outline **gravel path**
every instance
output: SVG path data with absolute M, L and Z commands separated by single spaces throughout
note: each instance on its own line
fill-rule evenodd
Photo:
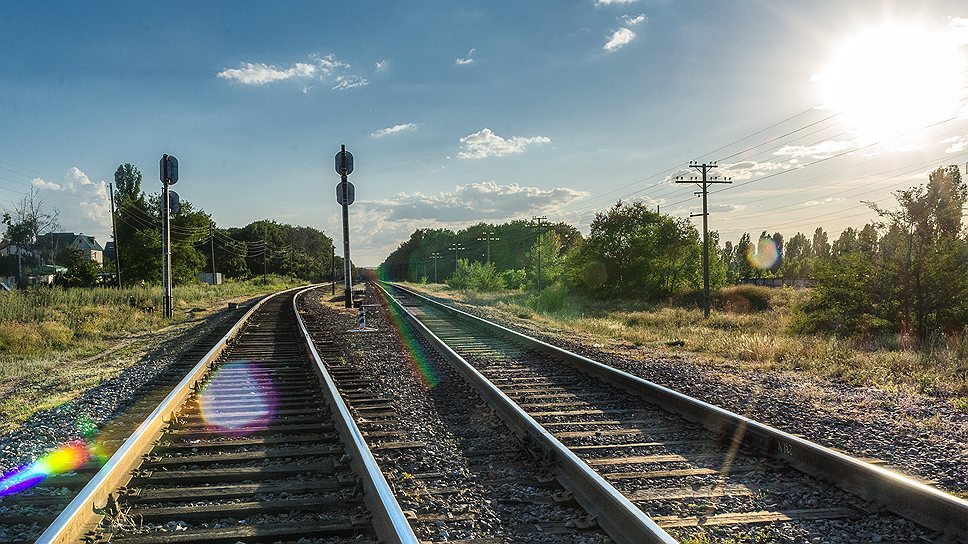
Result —
M 957 411 L 946 401 L 918 395 L 843 385 L 792 372 L 758 372 L 740 369 L 738 365 L 727 362 L 713 363 L 685 354 L 675 354 L 621 342 L 603 345 L 575 333 L 540 328 L 526 320 L 508 317 L 472 305 L 458 304 L 464 311 L 496 321 L 519 331 L 705 401 L 855 456 L 883 460 L 887 466 L 934 484 L 947 491 L 965 496 L 968 492 L 968 414 Z

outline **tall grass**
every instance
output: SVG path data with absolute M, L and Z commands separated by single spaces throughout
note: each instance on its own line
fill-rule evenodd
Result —
M 158 287 L 136 287 L 127 289 L 38 287 L 12 292 L 0 292 L 0 430 L 40 409 L 55 405 L 76 395 L 78 391 L 112 377 L 132 362 L 131 358 L 117 357 L 109 361 L 92 362 L 87 360 L 125 338 L 149 333 L 170 325 L 182 323 L 199 313 L 214 309 L 219 301 L 280 290 L 295 285 L 290 279 L 270 276 L 265 284 L 261 279 L 211 286 L 203 284 L 174 287 L 174 315 L 172 321 L 162 317 L 162 289 Z

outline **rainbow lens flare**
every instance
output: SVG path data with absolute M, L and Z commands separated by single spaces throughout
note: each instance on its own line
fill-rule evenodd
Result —
M 753 266 L 759 269 L 773 269 L 779 263 L 781 256 L 781 252 L 776 242 L 771 237 L 761 237 L 755 246 L 750 246 L 747 256 L 749 263 Z
M 411 328 L 405 324 L 404 316 L 389 303 L 388 296 L 384 291 L 378 290 L 388 304 L 384 308 L 388 308 L 387 313 L 393 330 L 397 339 L 405 349 L 409 364 L 416 369 L 423 385 L 428 389 L 432 389 L 440 383 L 441 377 L 438 370 Z
M 87 443 L 80 441 L 72 441 L 41 457 L 29 465 L 22 466 L 7 473 L 0 480 L 0 497 L 7 496 L 37 485 L 44 481 L 47 477 L 76 470 L 93 458 L 101 459 L 100 457 L 92 453 Z
M 269 425 L 277 413 L 278 400 L 275 385 L 268 370 L 254 361 L 234 361 L 221 365 L 199 393 L 199 402 L 202 414 L 208 429 L 228 435 L 244 435 Z

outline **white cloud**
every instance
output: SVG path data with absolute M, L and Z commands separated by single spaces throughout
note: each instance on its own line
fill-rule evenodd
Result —
M 331 90 L 345 90 L 367 86 L 369 84 L 368 80 L 356 75 L 348 75 L 346 76 L 337 76 L 335 83 Z
M 750 179 L 760 175 L 792 168 L 793 166 L 785 163 L 744 161 L 730 164 L 720 164 L 718 171 L 713 171 L 713 175 L 717 175 L 723 178 L 729 178 L 734 181 L 741 181 Z
M 61 185 L 54 182 L 50 182 L 45 180 L 41 178 L 33 178 L 31 181 L 31 185 L 38 188 L 43 189 L 54 191 L 58 191 L 62 189 Z
M 350 64 L 341 61 L 333 54 L 324 55 L 318 54 L 309 55 L 310 62 L 297 62 L 288 67 L 279 68 L 273 64 L 242 62 L 240 68 L 226 69 L 217 73 L 217 77 L 245 85 L 255 85 L 259 86 L 286 80 L 311 80 L 334 84 L 331 90 L 341 90 L 364 86 L 368 84 L 367 80 L 358 75 L 345 73 L 351 68 Z M 302 86 L 302 92 L 306 94 L 313 89 L 313 85 L 307 84 Z
M 316 73 L 316 66 L 304 63 L 297 63 L 288 69 L 279 69 L 273 65 L 262 63 L 249 63 L 243 62 L 241 68 L 223 70 L 216 75 L 221 79 L 234 80 L 247 85 L 263 85 L 271 82 L 289 79 L 311 77 Z
M 465 57 L 459 57 L 455 59 L 455 64 L 460 65 L 465 65 L 473 63 L 475 59 L 473 57 L 477 49 L 473 48 L 470 49 Z
M 630 26 L 634 26 L 639 24 L 647 20 L 645 13 L 641 13 L 635 16 L 624 15 L 620 18 L 626 25 Z
M 968 18 L 951 17 L 949 21 L 950 33 L 954 42 L 961 46 L 968 45 Z
M 782 147 L 773 153 L 775 156 L 787 156 L 795 158 L 804 157 L 811 157 L 819 159 L 827 158 L 855 147 L 855 143 L 851 141 L 828 140 L 814 145 L 802 146 L 790 145 Z
M 388 60 L 384 59 L 379 61 L 375 62 L 375 66 L 376 70 L 384 70 L 388 65 Z
M 602 48 L 609 52 L 613 52 L 623 47 L 633 41 L 637 36 L 635 32 L 628 28 L 623 27 L 615 31 L 606 42 Z
M 377 130 L 371 133 L 371 137 L 379 138 L 396 133 L 415 130 L 418 126 L 414 123 L 405 123 L 403 124 L 398 124 L 390 127 Z
M 428 195 L 420 193 L 398 193 L 388 200 L 360 202 L 368 208 L 385 212 L 386 221 L 401 221 L 432 220 L 445 223 L 459 223 L 472 221 L 509 219 L 557 210 L 589 193 L 567 188 L 556 188 L 548 190 L 514 184 L 500 185 L 492 180 L 464 185 L 457 185 L 454 191 Z
M 630 4 L 635 2 L 638 0 L 596 0 L 596 6 L 602 6 L 617 5 Z
M 550 143 L 550 139 L 544 136 L 526 137 L 516 136 L 506 139 L 495 134 L 487 127 L 475 133 L 460 138 L 461 150 L 457 155 L 457 159 L 481 159 L 494 156 L 501 156 L 514 153 L 522 153 L 529 145 Z
M 946 144 L 951 144 L 943 151 L 947 154 L 960 153 L 968 149 L 968 136 L 954 136 L 943 140 L 939 143 Z
M 844 201 L 846 199 L 842 197 L 828 197 L 821 200 L 811 200 L 806 202 L 804 206 L 811 207 L 832 203 Z

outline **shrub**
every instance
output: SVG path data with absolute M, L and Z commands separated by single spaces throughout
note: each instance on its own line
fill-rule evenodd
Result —
M 475 261 L 459 260 L 457 268 L 455 272 L 447 282 L 449 286 L 455 289 L 467 290 L 468 289 L 481 292 L 490 292 L 499 290 L 504 288 L 504 281 L 502 275 L 497 272 L 494 263 L 483 264 Z
M 571 306 L 571 295 L 567 288 L 561 284 L 555 284 L 545 288 L 538 294 L 529 296 L 526 302 L 527 306 L 538 311 L 547 312 L 559 312 Z
M 749 285 L 738 285 L 722 289 L 716 296 L 716 306 L 725 310 L 740 313 L 768 311 L 771 307 L 771 301 L 773 297 L 773 291 L 768 287 Z

